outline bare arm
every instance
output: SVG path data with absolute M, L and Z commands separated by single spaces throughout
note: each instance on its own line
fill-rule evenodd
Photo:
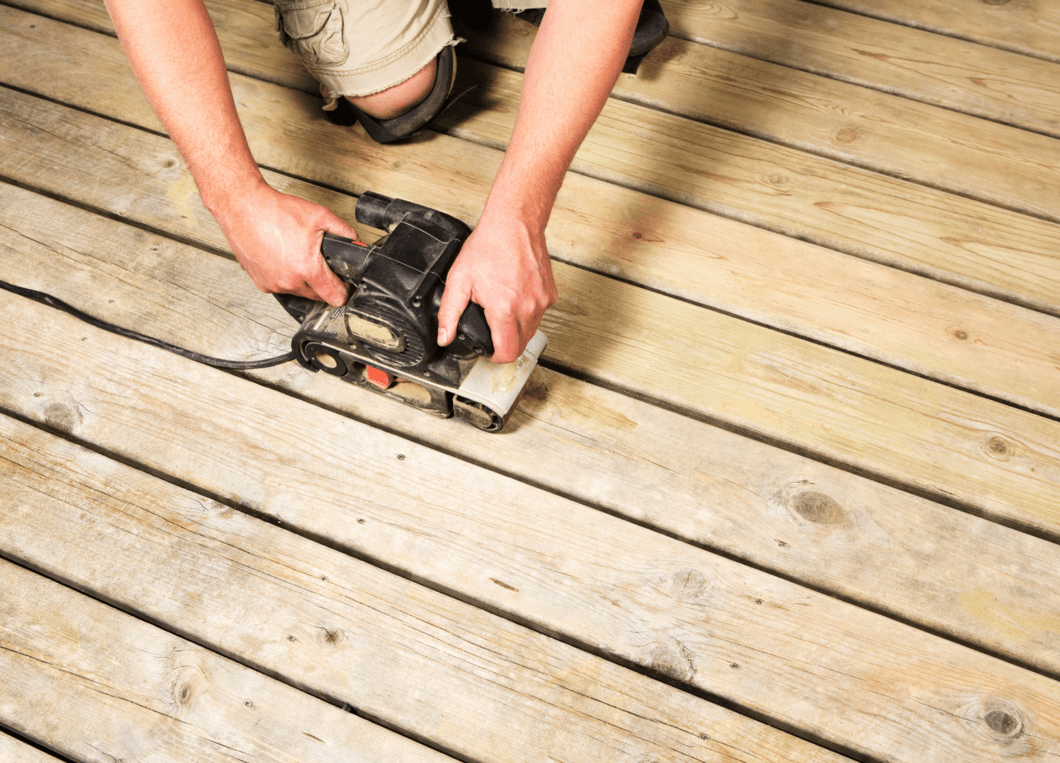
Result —
M 449 275 L 439 317 L 439 342 L 444 344 L 453 338 L 456 322 L 469 298 L 483 306 L 492 331 L 495 348 L 494 361 L 505 362 L 517 359 L 536 330 L 546 309 L 555 301 L 557 295 L 543 234 L 568 166 L 607 99 L 628 52 L 642 0 L 552 0 L 530 53 L 520 104 L 520 111 L 509 147 L 492 186 L 478 226 L 462 250 Z
M 339 305 L 345 300 L 345 286 L 327 267 L 320 253 L 320 243 L 325 230 L 356 239 L 355 231 L 329 211 L 304 200 L 279 193 L 265 182 L 252 156 L 238 118 L 217 35 L 202 0 L 106 0 L 123 47 L 141 87 L 189 166 L 205 205 L 217 219 L 237 259 L 263 292 L 289 292 Z

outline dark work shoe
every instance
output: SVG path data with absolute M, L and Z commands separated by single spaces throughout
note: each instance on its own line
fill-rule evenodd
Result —
M 669 30 L 669 25 L 658 0 L 644 0 L 627 59 L 622 71 L 631 74 L 636 74 L 639 66 L 644 57 L 664 40 Z M 545 8 L 534 8 L 515 13 L 517 17 L 536 26 L 540 26 L 546 10 Z
M 326 119 L 333 124 L 347 127 L 360 121 L 371 138 L 380 144 L 394 143 L 410 138 L 425 126 L 445 108 L 455 80 L 456 70 L 456 59 L 454 47 L 449 44 L 438 53 L 435 84 L 424 100 L 403 115 L 390 119 L 378 120 L 359 109 L 343 97 L 331 98 L 324 92 L 328 102 L 324 107 Z

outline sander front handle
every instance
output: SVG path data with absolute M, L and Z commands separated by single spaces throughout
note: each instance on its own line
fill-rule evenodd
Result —
M 471 234 L 471 228 L 457 218 L 439 211 L 414 203 L 366 191 L 359 198 L 355 208 L 355 218 L 358 222 L 389 232 L 400 222 L 404 220 L 416 225 L 440 240 L 456 239 L 462 242 Z

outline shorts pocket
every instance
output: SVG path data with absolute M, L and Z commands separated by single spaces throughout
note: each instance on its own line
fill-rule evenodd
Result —
M 302 0 L 295 2 L 276 0 L 275 5 L 277 24 L 281 42 L 299 54 L 304 64 L 308 66 L 332 66 L 344 64 L 349 56 L 349 45 L 344 32 L 343 17 L 334 0 Z

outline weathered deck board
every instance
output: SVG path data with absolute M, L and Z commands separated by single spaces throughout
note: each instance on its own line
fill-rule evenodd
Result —
M 1060 549 L 1051 544 L 930 503 L 558 375 L 539 369 L 506 437 L 488 438 L 424 417 L 408 417 L 405 408 L 349 389 L 346 385 L 296 369 L 274 369 L 251 374 L 321 404 L 479 463 L 682 537 L 883 610 L 1052 673 L 1060 673 L 1060 627 Z M 232 262 L 15 188 L 0 186 L 0 239 L 4 278 L 52 293 L 97 315 L 203 353 L 238 359 L 281 353 L 293 325 L 276 303 L 260 295 Z M 890 585 L 880 588 L 877 567 L 889 569 Z M 925 564 L 936 570 L 931 583 L 922 578 Z M 618 470 L 626 476 L 619 484 L 610 476 Z M 877 566 L 863 565 L 870 554 Z M 941 549 L 934 539 L 947 538 Z
M 994 48 L 954 39 L 827 7 L 823 4 L 793 0 L 716 0 L 706 3 L 664 2 L 674 35 L 758 59 L 852 83 L 1054 136 L 1060 134 L 1060 92 L 1053 63 Z M 946 15 L 951 18 L 968 13 L 972 3 L 947 6 Z M 874 2 L 863 7 L 869 13 L 878 12 L 883 4 Z
M 957 9 L 947 0 L 837 0 L 814 0 L 822 4 L 872 15 L 947 35 L 966 38 L 1048 60 L 1060 62 L 1060 7 L 1047 0 L 988 0 L 963 4 Z
M 627 181 L 655 193 L 873 259 L 1060 315 L 1060 226 L 694 122 L 633 107 L 613 100 L 578 156 L 577 167 Z M 472 184 L 460 195 L 462 217 L 476 218 L 493 170 L 499 159 L 463 142 L 444 143 L 437 139 L 386 151 L 359 142 L 360 127 L 347 134 L 320 119 L 319 99 L 295 95 L 236 75 L 233 79 L 256 157 L 265 165 L 355 191 L 362 190 L 382 170 L 388 181 L 418 198 L 431 200 L 439 195 L 436 178 L 446 172 L 451 182 Z M 122 118 L 157 129 L 157 122 L 139 94 L 115 41 L 96 39 L 86 32 L 18 18 L 18 12 L 6 12 L 4 45 L 18 46 L 8 78 L 13 84 L 102 114 L 120 91 L 127 96 L 118 110 Z M 499 145 L 506 141 L 512 117 L 495 110 L 462 121 L 459 134 Z M 490 85 L 491 105 L 513 108 L 511 91 L 500 86 L 516 74 L 493 71 L 497 81 Z M 1053 174 L 1040 172 L 1025 185 L 1043 189 L 1037 203 L 1058 193 Z M 656 134 L 647 136 L 650 163 L 629 136 L 646 134 L 645 119 L 659 120 Z M 270 114 L 280 101 L 298 100 L 297 115 Z M 98 52 L 90 61 L 64 52 L 88 47 Z M 280 152 L 264 137 L 285 135 Z M 297 160 L 291 154 L 300 150 L 312 153 Z M 297 135 L 290 133 L 293 124 L 305 125 Z M 400 162 L 401 173 L 394 173 L 393 161 Z M 589 206 L 583 198 L 573 209 Z
M 5 687 L 0 704 L 0 722 L 33 736 L 74 760 L 98 759 L 102 752 L 118 760 L 230 762 L 233 758 L 281 763 L 358 761 L 375 762 L 444 763 L 453 759 L 110 607 L 13 564 L 0 560 L 0 586 L 3 590 L 4 620 L 0 622 L 0 679 Z M 61 451 L 62 457 L 34 464 L 53 480 L 73 474 L 63 459 L 70 459 L 75 469 L 96 466 L 105 471 L 107 460 L 23 427 L 15 434 L 29 437 L 33 446 Z M 18 511 L 10 502 L 18 499 L 22 510 L 31 511 L 45 501 L 29 493 L 23 495 L 8 481 L 6 512 Z M 87 508 L 100 499 L 85 488 L 69 491 L 64 498 Z M 0 460 L 20 455 L 5 444 Z M 0 736 L 0 758 L 7 763 L 20 759 L 7 756 Z
M 596 275 L 557 263 L 555 270 L 562 298 L 543 324 L 552 339 L 547 356 L 568 367 L 736 426 L 751 429 L 786 443 L 968 505 L 1010 521 L 1056 533 L 1060 527 L 1060 507 L 1055 499 L 1060 481 L 1060 424 L 964 393 Z M 668 369 L 666 389 L 654 389 L 659 364 Z M 351 160 L 339 156 L 318 171 L 338 177 L 335 166 Z M 10 93 L 9 102 L 28 102 L 28 97 Z M 185 182 L 182 193 L 193 194 Z
M 976 45 L 807 2 L 784 0 L 719 0 L 708 3 L 666 2 L 673 37 L 643 63 L 645 76 L 620 78 L 616 92 L 657 98 L 658 80 L 674 77 L 685 86 L 691 73 L 672 58 L 719 55 L 685 44 L 682 38 L 756 59 L 810 72 L 1035 131 L 1060 136 L 1060 91 L 1052 63 L 982 45 Z M 313 92 L 318 88 L 293 54 L 280 47 L 270 34 L 275 16 L 268 4 L 251 0 L 211 0 L 206 4 L 220 29 L 228 65 L 235 71 Z M 478 20 L 465 49 L 521 68 L 535 29 L 504 14 L 495 14 L 486 35 Z M 10 5 L 54 17 L 60 17 L 99 31 L 112 32 L 112 24 L 100 0 L 7 0 Z M 872 12 L 880 7 L 876 2 L 862 10 Z M 1040 26 L 1030 23 L 1029 31 L 1040 32 Z M 996 32 L 996 23 L 983 28 Z
M 898 128 L 920 118 L 927 135 L 984 121 L 944 112 L 946 128 L 928 124 L 938 108 L 906 103 L 937 80 L 885 96 L 893 60 L 872 59 L 856 73 L 873 92 L 807 74 L 796 44 L 771 66 L 670 39 L 607 111 L 620 114 L 580 168 L 605 179 L 570 174 L 549 233 L 562 300 L 547 320 L 550 369 L 539 368 L 506 436 L 491 438 L 404 411 L 395 404 L 290 366 L 241 376 L 217 372 L 86 328 L 53 310 L 0 294 L 0 413 L 0 466 L 22 502 L 0 512 L 2 554 L 330 701 L 368 697 L 361 711 L 468 760 L 839 759 L 760 721 L 869 761 L 1034 760 L 1060 755 L 1060 545 L 1060 390 L 1058 225 L 813 157 L 845 129 L 829 115 L 887 114 Z M 46 289 L 101 314 L 218 355 L 270 354 L 284 347 L 290 321 L 241 275 L 172 149 L 145 108 L 95 0 L 15 0 L 60 22 L 1 8 L 0 91 L 0 177 L 24 187 L 0 185 L 0 276 Z M 442 207 L 474 222 L 511 122 L 513 73 L 469 63 L 485 80 L 481 112 L 403 147 L 380 148 L 321 123 L 315 89 L 266 30 L 268 4 L 212 0 L 246 125 L 272 182 L 352 216 L 352 193 L 368 188 Z M 878 170 L 997 201 L 1004 185 L 962 169 L 984 157 L 925 139 L 913 158 L 897 144 Z M 848 30 L 883 30 L 878 45 L 907 53 L 934 35 L 791 1 L 788 16 L 848 21 L 814 34 L 811 44 L 838 55 Z M 777 218 L 803 214 L 802 199 L 759 213 L 761 186 L 781 164 L 818 173 L 806 198 L 829 206 L 813 233 Z M 1021 154 L 1056 159 L 1056 141 L 994 124 L 982 129 L 1010 164 L 1004 180 L 1021 193 Z M 1018 56 L 944 38 L 920 68 L 929 79 L 943 57 L 958 63 L 957 80 Z M 733 171 L 681 200 L 825 243 L 853 257 L 610 183 L 609 179 L 666 195 L 716 168 Z M 1037 119 L 1056 92 L 1006 68 L 1004 91 Z M 660 166 L 620 131 L 637 120 L 675 128 Z M 744 99 L 726 112 L 681 99 L 690 88 Z M 975 114 L 983 81 L 954 89 L 953 110 Z M 867 225 L 835 215 L 838 201 L 883 211 Z M 874 481 L 879 479 L 1012 524 L 1008 528 Z M 1052 314 L 1047 316 L 899 270 L 903 268 Z M 275 528 L 217 505 L 214 498 L 284 524 Z M 793 83 L 781 97 L 759 88 L 754 78 Z M 28 639 L 23 613 L 0 644 Z M 687 173 L 652 185 L 662 165 Z M 710 9 L 752 8 L 752 0 L 728 0 Z M 697 115 L 683 120 L 629 101 Z M 907 212 L 889 210 L 888 192 L 902 197 Z M 746 133 L 732 139 L 697 119 Z M 704 419 L 746 432 L 758 441 L 712 427 Z M 130 617 L 90 602 L 115 623 Z M 1056 67 L 1030 59 L 1020 73 Z M 78 603 L 83 595 L 40 582 Z M 725 710 L 683 691 L 724 700 Z M 847 149 L 870 144 L 864 132 Z
M 640 761 L 653 756 L 672 761 L 780 759 L 838 761 L 837 755 L 389 573 L 5 417 L 0 418 L 5 437 L 0 467 L 18 499 L 15 510 L 1 515 L 3 554 L 21 559 L 169 627 L 192 641 L 199 641 L 334 702 L 348 702 L 358 711 L 473 760 L 503 761 L 578 760 Z M 370 532 L 387 524 L 381 515 L 360 526 L 353 518 L 374 513 L 366 502 L 332 497 L 317 509 L 345 518 Z M 380 437 L 372 430 L 344 423 L 355 439 Z M 410 446 L 410 461 L 428 456 L 426 450 Z
M 1034 211 L 1024 200 L 1036 195 L 1035 204 L 1045 202 L 1032 179 L 1047 177 L 1060 159 L 1054 136 L 1060 135 L 1060 65 L 1036 62 L 1045 78 L 1043 90 L 1034 90 L 1057 116 L 1049 137 L 994 123 L 972 116 L 699 44 L 671 38 L 642 65 L 643 76 L 621 78 L 614 92 L 619 97 L 868 169 L 1010 207 Z M 469 51 L 509 66 L 520 66 L 526 61 L 533 28 L 503 13 L 488 35 L 467 31 Z M 661 126 L 672 121 L 669 117 L 646 120 L 641 135 L 650 148 L 654 131 L 671 131 Z M 462 86 L 489 79 L 480 65 L 464 63 Z M 482 108 L 473 91 L 465 98 L 472 108 Z M 462 116 L 458 111 L 446 121 L 457 124 Z M 492 86 L 482 99 L 496 100 Z M 905 71 L 907 81 L 924 79 Z M 613 117 L 618 118 L 619 107 L 612 106 Z M 624 106 L 626 113 L 642 113 Z
M 8 763 L 60 763 L 59 759 L 46 753 L 0 731 L 0 758 Z
M 777 720 L 846 749 L 910 761 L 945 757 L 945 750 L 958 750 L 962 760 L 994 760 L 1000 747 L 983 726 L 961 719 L 978 717 L 969 697 L 1002 697 L 1026 722 L 1025 741 L 1041 754 L 1060 752 L 1060 690 L 1054 681 L 532 488 L 241 381 L 234 377 L 81 325 L 72 319 L 0 294 L 0 315 L 13 329 L 0 345 L 15 371 L 4 374 L 0 406 L 215 495 L 390 566 L 483 606 L 719 696 L 762 715 L 784 708 Z M 37 567 L 41 556 L 63 554 L 61 542 L 43 528 L 16 541 Z M 105 553 L 106 539 L 94 537 L 90 544 Z M 314 421 L 312 435 L 298 431 L 304 421 Z M 149 581 L 127 582 L 138 591 Z
M 1054 415 L 1060 415 L 1060 385 L 1057 381 L 1054 337 L 1059 320 L 908 274 L 572 174 L 568 181 L 550 231 L 553 252 L 572 263 L 616 274 L 674 294 L 935 378 Z M 5 140 L 33 150 L 0 156 L 0 173 L 21 182 L 129 217 L 154 228 L 222 251 L 227 246 L 216 224 L 201 205 L 189 176 L 179 166 L 179 157 L 168 141 L 82 115 L 12 97 L 6 99 Z M 322 203 L 352 221 L 352 199 L 272 173 L 268 179 L 280 188 Z M 94 182 L 73 187 L 70 180 L 84 174 L 92 166 Z M 631 221 L 612 210 L 639 210 L 641 219 Z M 425 165 L 420 172 L 446 172 L 440 165 Z M 445 203 L 437 188 L 433 193 L 438 203 Z M 595 204 L 606 193 L 607 205 Z

